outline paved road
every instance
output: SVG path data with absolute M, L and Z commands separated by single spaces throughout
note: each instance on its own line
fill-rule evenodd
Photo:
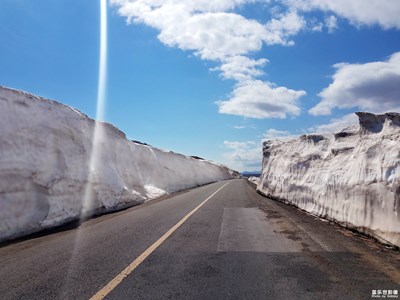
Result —
M 134 208 L 87 221 L 78 228 L 67 230 L 0 247 L 0 299 L 89 299 L 139 257 L 156 241 L 161 242 L 122 282 L 109 290 L 106 299 L 371 299 L 372 291 L 392 293 L 396 290 L 400 292 L 400 253 L 360 236 L 303 213 L 294 208 L 262 197 L 244 180 L 233 180 L 210 198 L 208 198 L 228 182 L 220 182 L 179 193 L 164 199 L 152 201 Z M 159 240 L 164 234 L 207 198 L 209 199 L 163 242 Z

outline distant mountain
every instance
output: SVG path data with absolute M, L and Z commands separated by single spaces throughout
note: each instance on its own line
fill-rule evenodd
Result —
M 252 177 L 252 176 L 256 177 L 260 177 L 261 173 L 261 171 L 244 171 L 240 173 L 242 176 L 247 177 Z

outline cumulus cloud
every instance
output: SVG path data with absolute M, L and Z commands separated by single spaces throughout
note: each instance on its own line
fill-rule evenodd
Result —
M 295 9 L 290 9 L 286 13 L 278 15 L 278 19 L 273 19 L 269 21 L 266 25 L 269 35 L 268 39 L 266 40 L 268 44 L 283 44 L 292 45 L 295 43 L 292 41 L 288 41 L 288 37 L 293 36 L 299 33 L 302 29 L 306 27 L 306 21 L 303 17 L 299 15 Z
M 291 90 L 285 87 L 274 87 L 273 83 L 261 81 L 254 79 L 263 74 L 262 67 L 269 61 L 264 58 L 255 60 L 249 57 L 253 52 L 260 50 L 263 44 L 291 46 L 295 43 L 290 39 L 306 26 L 306 20 L 293 9 L 289 9 L 284 12 L 276 12 L 273 18 L 264 24 L 233 12 L 234 8 L 241 5 L 257 2 L 269 3 L 269 0 L 216 0 L 212 1 L 200 0 L 110 0 L 111 4 L 117 6 L 119 14 L 127 18 L 128 22 L 142 23 L 159 30 L 158 38 L 165 45 L 192 52 L 201 59 L 215 61 L 219 64 L 211 70 L 220 72 L 222 78 L 236 81 L 235 88 L 230 99 L 218 103 L 220 112 L 253 118 L 268 118 L 273 117 L 283 118 L 287 115 L 298 115 L 300 111 L 297 101 L 305 92 Z
M 226 164 L 235 169 L 239 171 L 245 171 L 261 170 L 262 150 L 261 144 L 253 141 L 246 141 L 242 142 L 234 141 L 224 141 L 224 145 L 227 150 L 223 155 Z
M 263 68 L 268 61 L 266 58 L 252 59 L 252 54 L 261 49 L 263 45 L 275 45 L 290 46 L 294 44 L 293 37 L 303 30 L 321 31 L 324 26 L 332 33 L 337 27 L 337 17 L 347 18 L 354 25 L 371 25 L 376 24 L 384 28 L 400 28 L 400 7 L 398 0 L 279 0 L 195 0 L 110 0 L 111 4 L 118 8 L 119 14 L 127 18 L 128 23 L 141 23 L 159 30 L 158 39 L 167 46 L 191 52 L 199 58 L 216 62 L 218 66 L 210 70 L 219 71 L 222 78 L 237 81 L 229 99 L 218 102 L 219 112 L 253 118 L 281 118 L 300 115 L 299 99 L 307 93 L 301 90 L 296 91 L 286 87 L 277 87 L 274 83 L 259 80 L 259 76 L 264 75 Z M 369 80 L 365 73 L 350 80 L 358 85 L 358 90 L 341 82 L 341 78 L 346 77 L 346 74 L 354 74 L 363 68 L 368 69 L 371 65 L 343 65 L 337 65 L 333 83 L 321 93 L 322 102 L 309 111 L 313 114 L 329 114 L 333 107 L 348 107 L 359 106 L 366 109 L 375 108 L 374 101 L 383 101 L 385 107 L 392 107 L 393 97 L 390 93 L 398 95 L 395 89 L 397 72 L 394 77 L 389 74 L 370 74 Z M 264 23 L 238 14 L 235 8 L 257 2 L 270 5 L 272 18 Z M 308 21 L 302 14 L 315 10 L 326 12 L 326 20 L 319 20 L 314 16 Z M 338 98 L 338 87 L 345 88 L 348 97 Z M 361 100 L 355 101 L 349 97 L 364 96 Z M 381 98 L 377 93 L 381 91 L 385 92 Z M 368 88 L 367 83 L 375 84 Z M 382 65 L 390 62 L 381 62 Z
M 265 26 L 267 33 L 264 41 L 269 45 L 279 44 L 284 45 L 292 45 L 295 43 L 288 38 L 297 35 L 300 31 L 306 27 L 306 21 L 303 16 L 300 16 L 295 9 L 290 9 L 284 13 L 278 14 L 276 18 L 270 20 Z
M 120 6 L 119 13 L 123 16 L 127 17 L 129 22 L 135 22 L 142 23 L 160 30 L 158 37 L 161 42 L 172 47 L 177 47 L 183 50 L 191 50 L 197 55 L 204 59 L 216 60 L 224 58 L 228 56 L 244 54 L 261 48 L 266 31 L 263 25 L 255 21 L 246 19 L 240 15 L 223 11 L 245 1 L 218 1 L 213 4 L 208 4 L 204 1 L 165 1 L 143 0 L 132 1 L 120 0 L 112 0 L 111 3 Z
M 273 140 L 277 139 L 282 140 L 290 139 L 296 137 L 296 135 L 292 135 L 291 133 L 287 131 L 283 131 L 274 129 L 268 129 L 263 135 L 263 140 Z
M 334 15 L 328 16 L 330 17 L 325 18 L 325 25 L 328 29 L 328 32 L 331 33 L 335 31 L 338 27 L 337 23 L 337 19 Z
M 269 83 L 257 80 L 250 80 L 242 83 L 235 88 L 229 100 L 217 102 L 220 113 L 238 115 L 251 118 L 256 118 L 260 119 L 267 118 L 285 118 L 289 115 L 296 116 L 300 114 L 298 99 L 307 93 L 304 91 L 297 91 L 289 89 L 285 87 L 276 87 Z
M 396 52 L 386 61 L 371 62 L 364 64 L 351 64 L 343 63 L 334 65 L 336 71 L 333 77 L 333 82 L 318 95 L 323 99 L 318 104 L 309 110 L 309 113 L 313 115 L 329 115 L 334 107 L 343 109 L 357 107 L 361 110 L 378 113 L 386 111 L 398 110 L 400 106 L 400 52 Z
M 358 118 L 355 113 L 351 113 L 338 118 L 331 119 L 328 123 L 324 124 L 317 125 L 311 128 L 309 128 L 309 132 L 320 133 L 328 133 L 341 131 L 343 129 L 349 126 L 358 124 L 359 122 Z
M 268 59 L 263 59 L 255 60 L 247 57 L 238 55 L 238 56 L 229 57 L 223 60 L 221 66 L 211 69 L 213 71 L 221 71 L 221 76 L 225 79 L 231 79 L 239 81 L 242 81 L 254 78 L 254 77 L 262 75 L 263 71 L 257 68 L 264 66 Z
M 111 0 L 111 4 L 119 6 L 119 14 L 126 17 L 129 22 L 137 22 L 145 24 L 160 30 L 158 37 L 165 45 L 177 47 L 183 50 L 190 50 L 203 59 L 216 60 L 221 60 L 231 56 L 246 54 L 250 52 L 259 50 L 264 42 L 269 45 L 282 44 L 293 44 L 289 37 L 298 33 L 305 24 L 304 19 L 293 10 L 280 15 L 278 19 L 272 19 L 266 24 L 262 24 L 254 20 L 248 19 L 238 14 L 227 11 L 239 5 L 256 1 L 247 0 L 237 1 L 171 1 L 149 0 Z
M 398 0 L 283 0 L 287 5 L 298 9 L 304 11 L 318 10 L 328 12 L 332 12 L 341 17 L 345 18 L 355 25 L 378 25 L 385 29 L 394 28 L 400 29 L 400 6 Z
M 263 135 L 262 140 L 258 141 L 224 141 L 224 146 L 227 150 L 223 153 L 224 163 L 239 171 L 254 171 L 261 170 L 262 158 L 262 142 L 266 140 L 270 140 L 274 139 L 285 140 L 295 138 L 298 136 L 296 135 L 292 135 L 290 132 L 273 129 L 268 129 Z
M 263 40 L 267 38 L 265 28 L 259 23 L 255 21 L 247 19 L 237 14 L 220 12 L 222 13 L 205 13 L 192 15 L 182 22 L 170 24 L 162 29 L 159 38 L 162 42 L 169 46 L 175 46 L 184 50 L 192 50 L 203 59 L 214 60 L 222 60 L 228 57 L 246 54 L 250 52 L 260 50 L 262 45 Z

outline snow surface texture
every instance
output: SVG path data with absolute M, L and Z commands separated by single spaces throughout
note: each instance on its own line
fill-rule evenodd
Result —
M 0 87 L 0 242 L 79 219 L 83 214 L 89 215 L 112 211 L 137 204 L 173 192 L 220 180 L 238 177 L 238 173 L 215 163 L 154 148 L 148 145 L 127 140 L 125 134 L 110 124 L 98 122 L 101 134 L 97 152 L 98 162 L 91 175 L 89 171 L 92 150 L 93 134 L 96 122 L 77 110 L 57 102 L 48 100 L 23 92 Z M 83 201 L 89 198 L 93 201 Z
M 343 225 L 374 237 L 386 243 L 400 246 L 400 113 L 389 113 L 378 115 L 363 113 L 357 113 L 360 125 L 349 127 L 335 134 L 307 135 L 287 141 L 268 141 L 263 144 L 263 170 L 260 182 L 257 189 L 266 196 L 292 204 L 317 216 L 335 221 Z
M 252 176 L 248 178 L 248 182 L 249 181 L 254 184 L 257 185 L 259 184 L 260 180 L 260 178 L 258 177 Z

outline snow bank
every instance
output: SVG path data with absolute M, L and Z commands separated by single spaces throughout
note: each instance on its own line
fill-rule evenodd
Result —
M 247 180 L 255 185 L 258 185 L 260 181 L 260 178 L 259 177 L 251 176 L 247 179 Z
M 260 182 L 257 188 L 262 193 L 269 197 L 293 204 L 315 215 L 338 222 L 345 226 L 372 236 L 384 242 L 400 246 L 400 113 L 388 113 L 381 115 L 376 115 L 368 113 L 357 113 L 360 122 L 360 126 L 353 126 L 335 134 L 307 135 L 288 141 L 266 141 L 263 146 L 263 171 Z
M 98 123 L 101 134 L 97 151 L 98 162 L 90 176 L 89 171 L 94 129 L 96 122 L 77 110 L 54 101 L 50 101 L 27 93 L 0 87 L 0 242 L 79 219 L 82 214 L 88 215 L 111 211 L 141 203 L 168 193 L 238 176 L 236 172 L 215 163 L 157 149 L 147 145 L 127 140 L 125 134 L 108 123 Z M 93 201 L 83 201 L 89 198 Z

